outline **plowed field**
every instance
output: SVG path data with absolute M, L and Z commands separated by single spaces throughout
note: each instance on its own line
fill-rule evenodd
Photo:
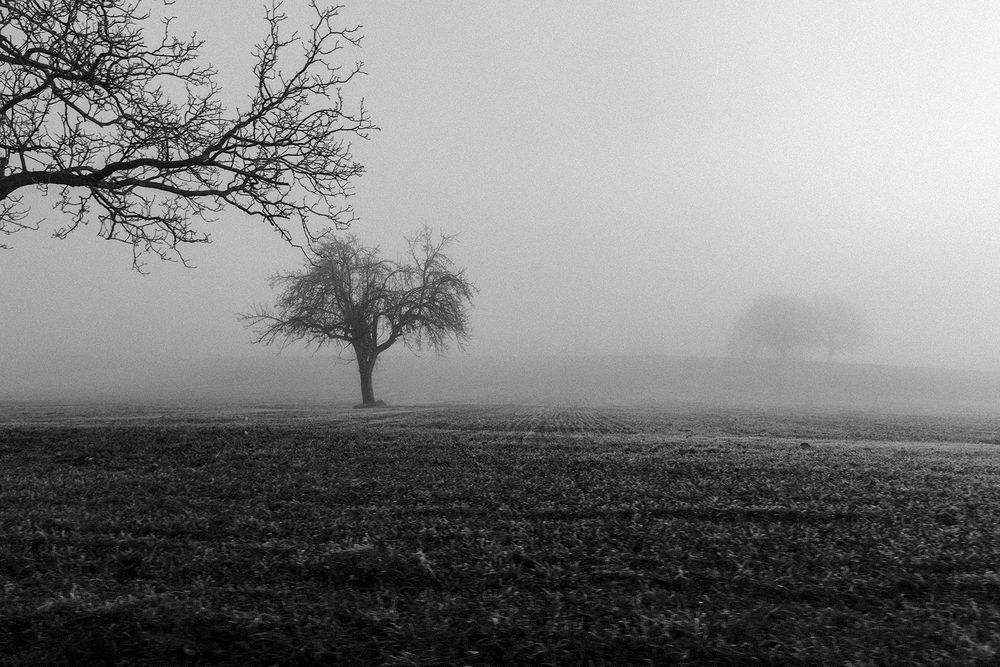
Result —
M 631 664 L 685 662 L 745 664 L 990 664 L 1000 659 L 1000 424 L 995 418 L 733 410 L 502 406 L 452 406 L 343 411 L 286 410 L 171 412 L 7 408 L 0 437 L 0 664 L 332 664 Z

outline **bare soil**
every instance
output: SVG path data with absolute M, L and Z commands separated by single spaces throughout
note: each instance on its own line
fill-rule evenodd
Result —
M 354 411 L 274 407 L 195 411 L 8 404 L 0 419 L 0 645 L 5 664 L 301 664 L 702 663 L 727 664 L 986 664 L 1000 660 L 1000 457 L 998 420 L 990 415 L 941 416 L 705 407 L 595 408 L 580 406 L 422 406 Z

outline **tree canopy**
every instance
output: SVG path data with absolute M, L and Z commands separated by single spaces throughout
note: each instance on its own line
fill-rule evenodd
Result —
M 361 377 L 363 405 L 375 404 L 372 375 L 378 356 L 399 341 L 414 350 L 429 348 L 442 353 L 453 338 L 461 345 L 469 336 L 469 310 L 476 288 L 445 253 L 456 238 L 444 235 L 436 237 L 427 227 L 407 241 L 407 256 L 397 261 L 386 259 L 378 248 L 365 246 L 352 234 L 320 243 L 313 258 L 302 271 L 279 274 L 272 278 L 272 286 L 282 289 L 273 309 L 261 306 L 240 317 L 255 333 L 254 342 L 269 344 L 301 342 L 316 348 L 330 345 L 353 352 Z
M 54 197 L 53 204 L 67 219 L 54 233 L 61 238 L 83 225 L 97 222 L 101 238 L 130 244 L 137 269 L 144 254 L 183 261 L 182 246 L 209 240 L 199 225 L 227 207 L 269 225 L 289 243 L 311 245 L 354 219 L 346 198 L 363 167 L 352 159 L 349 138 L 366 136 L 374 127 L 362 102 L 350 110 L 340 91 L 362 72 L 362 63 L 338 64 L 335 60 L 341 50 L 360 46 L 360 29 L 335 26 L 339 8 L 309 2 L 314 16 L 309 31 L 287 35 L 280 1 L 265 8 L 266 37 L 253 48 L 253 88 L 242 105 L 230 111 L 223 106 L 216 71 L 200 59 L 201 40 L 172 35 L 170 18 L 163 21 L 155 35 L 150 30 L 150 14 L 139 0 L 0 0 L 0 232 L 7 234 L 39 225 L 22 193 L 32 187 Z

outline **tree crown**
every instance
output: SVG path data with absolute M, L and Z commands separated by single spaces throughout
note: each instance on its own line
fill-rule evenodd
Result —
M 406 257 L 395 261 L 383 257 L 379 248 L 364 246 L 353 234 L 327 240 L 317 245 L 314 257 L 303 270 L 279 274 L 272 278 L 272 285 L 281 290 L 274 308 L 261 307 L 241 317 L 255 333 L 254 343 L 301 342 L 317 348 L 330 345 L 353 349 L 356 354 L 376 356 L 400 340 L 413 350 L 429 348 L 439 352 L 446 350 L 452 338 L 461 346 L 469 336 L 469 310 L 476 288 L 468 279 L 464 269 L 457 268 L 446 252 L 455 240 L 454 236 L 436 236 L 428 227 L 407 240 Z

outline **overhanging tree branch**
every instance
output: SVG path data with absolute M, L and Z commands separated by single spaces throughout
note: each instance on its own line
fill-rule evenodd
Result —
M 306 34 L 285 36 L 280 1 L 266 9 L 267 37 L 253 50 L 254 87 L 243 110 L 226 111 L 213 68 L 198 62 L 202 41 L 172 36 L 170 19 L 164 20 L 161 34 L 150 41 L 142 29 L 151 17 L 138 0 L 0 0 L 0 232 L 7 234 L 34 227 L 20 192 L 32 187 L 55 195 L 54 207 L 68 216 L 68 222 L 54 233 L 62 238 L 80 226 L 97 221 L 101 237 L 132 245 L 137 269 L 146 254 L 183 261 L 182 246 L 209 240 L 196 223 L 209 222 L 223 209 L 231 208 L 266 223 L 290 244 L 309 247 L 355 219 L 347 199 L 363 167 L 352 159 L 350 137 L 366 138 L 374 128 L 362 101 L 349 110 L 341 90 L 363 71 L 363 63 L 335 64 L 340 51 L 361 46 L 360 29 L 335 27 L 339 7 L 310 2 L 314 20 Z

